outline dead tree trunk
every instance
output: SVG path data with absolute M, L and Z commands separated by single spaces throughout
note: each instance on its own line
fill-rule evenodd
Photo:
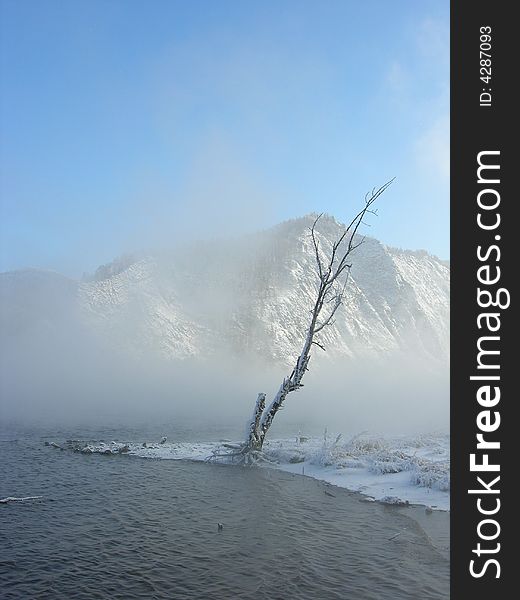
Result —
M 334 317 L 343 300 L 351 269 L 350 257 L 353 251 L 363 243 L 364 238 L 359 239 L 355 237 L 367 213 L 376 214 L 371 205 L 378 199 L 394 180 L 390 181 L 366 195 L 364 206 L 352 220 L 340 237 L 334 242 L 329 256 L 322 256 L 316 227 L 322 215 L 318 216 L 310 229 L 315 255 L 318 284 L 317 296 L 311 312 L 311 316 L 302 350 L 290 375 L 284 378 L 272 402 L 265 409 L 265 394 L 258 395 L 245 443 L 233 448 L 233 452 L 223 455 L 234 459 L 236 457 L 244 464 L 253 464 L 262 457 L 262 449 L 266 435 L 273 422 L 275 416 L 282 406 L 288 394 L 303 387 L 302 378 L 307 370 L 313 345 L 325 350 L 323 344 L 315 337 L 326 327 L 334 323 Z
M 259 436 L 259 432 L 260 424 L 265 407 L 265 394 L 259 392 L 253 415 L 249 428 L 248 435 L 249 447 L 254 450 L 261 450 L 262 442 Z

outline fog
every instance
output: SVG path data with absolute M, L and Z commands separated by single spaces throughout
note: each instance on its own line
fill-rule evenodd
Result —
M 290 369 L 285 365 L 274 366 L 253 357 L 242 358 L 231 354 L 210 359 L 165 360 L 154 353 L 135 355 L 116 350 L 93 336 L 74 318 L 67 318 L 61 331 L 50 329 L 47 322 L 27 333 L 2 339 L 0 375 L 0 419 L 3 425 L 16 424 L 74 426 L 118 425 L 133 426 L 164 423 L 200 425 L 202 433 L 209 424 L 228 428 L 241 438 L 258 392 L 265 392 L 269 401 Z M 304 380 L 305 388 L 288 396 L 284 410 L 276 417 L 271 436 L 292 434 L 301 430 L 313 435 L 325 430 L 354 434 L 363 431 L 391 433 L 417 433 L 447 430 L 449 415 L 448 368 L 439 364 L 403 355 L 364 361 L 345 358 L 334 361 L 315 353 Z
M 143 291 L 140 279 L 129 281 L 140 293 L 127 299 L 124 311 L 114 317 L 110 298 L 94 327 L 78 301 L 78 283 L 54 273 L 33 271 L 0 275 L 0 419 L 3 424 L 17 423 L 78 425 L 159 423 L 164 422 L 230 425 L 241 437 L 259 391 L 267 394 L 267 402 L 274 396 L 284 376 L 289 375 L 297 355 L 274 361 L 254 352 L 245 353 L 233 346 L 234 313 L 262 301 L 265 286 L 286 287 L 286 270 L 271 279 L 286 252 L 288 262 L 294 259 L 288 237 L 272 238 L 264 233 L 238 241 L 184 244 L 182 252 L 159 252 L 151 285 Z M 432 358 L 414 351 L 389 353 L 369 358 L 337 356 L 316 349 L 304 380 L 305 387 L 287 398 L 285 407 L 275 420 L 273 435 L 301 430 L 315 432 L 327 429 L 355 434 L 365 430 L 397 433 L 447 431 L 449 424 L 448 366 L 446 357 Z M 150 306 L 146 305 L 150 293 L 169 305 L 179 306 L 202 331 L 212 329 L 215 338 L 224 330 L 229 336 L 198 357 L 173 358 L 149 342 Z M 305 327 L 296 330 L 283 308 L 278 316 L 286 329 L 279 335 L 290 336 L 297 347 L 304 340 Z M 249 332 L 254 348 L 266 348 L 276 342 L 253 324 Z M 204 211 L 210 191 L 202 187 L 193 195 L 192 212 Z M 182 240 L 196 239 L 195 228 L 187 226 Z M 229 237 L 245 228 L 236 221 L 231 229 L 223 232 Z M 305 320 L 308 308 L 304 298 L 298 313 Z M 246 211 L 236 218 L 248 221 L 251 213 Z M 222 183 L 222 191 L 230 184 L 231 176 Z M 256 312 L 242 313 L 254 321 Z M 184 322 L 177 323 L 179 331 L 186 327 Z M 151 306 L 155 314 L 161 307 Z

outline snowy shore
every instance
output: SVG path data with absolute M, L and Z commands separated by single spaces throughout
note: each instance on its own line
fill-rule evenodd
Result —
M 324 481 L 336 486 L 359 492 L 366 496 L 367 501 L 380 501 L 392 504 L 420 504 L 436 510 L 449 510 L 450 474 L 449 435 L 433 435 L 386 437 L 363 434 L 345 441 L 342 437 L 316 438 L 301 437 L 269 441 L 264 447 L 265 453 L 274 468 Z M 107 455 L 124 454 L 145 458 L 204 461 L 222 445 L 218 442 L 182 443 L 169 442 L 164 439 L 159 442 L 91 442 L 70 440 L 62 446 L 56 446 L 87 454 L 96 453 Z

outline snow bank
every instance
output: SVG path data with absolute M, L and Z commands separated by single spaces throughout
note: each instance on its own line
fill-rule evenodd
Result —
M 265 451 L 270 459 L 276 461 L 282 470 L 309 476 L 342 487 L 365 494 L 369 498 L 394 504 L 401 503 L 421 504 L 440 510 L 449 510 L 450 471 L 449 436 L 431 435 L 426 436 L 383 438 L 385 437 L 362 435 L 345 442 L 339 438 L 331 442 L 314 438 L 303 441 L 277 440 L 269 443 Z
M 345 441 L 339 436 L 331 438 L 298 438 L 268 441 L 264 448 L 266 455 L 276 468 L 293 473 L 312 477 L 366 495 L 368 500 L 378 500 L 393 504 L 400 503 L 422 504 L 438 510 L 449 510 L 450 471 L 449 435 L 425 435 L 413 437 L 387 437 L 363 434 Z M 174 443 L 164 440 L 154 443 L 145 443 L 68 440 L 64 445 L 58 447 L 86 454 L 121 455 L 125 454 L 145 458 L 205 461 L 219 447 L 220 443 Z

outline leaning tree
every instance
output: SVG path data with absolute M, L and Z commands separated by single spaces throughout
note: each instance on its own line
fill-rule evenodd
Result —
M 316 227 L 322 215 L 316 218 L 309 232 L 312 240 L 316 264 L 317 286 L 317 295 L 310 315 L 310 321 L 302 349 L 289 376 L 284 378 L 272 402 L 266 407 L 266 395 L 262 393 L 258 394 L 251 421 L 248 426 L 246 440 L 240 445 L 225 444 L 223 449 L 215 451 L 212 459 L 227 459 L 251 466 L 260 460 L 264 460 L 262 449 L 267 434 L 277 413 L 281 408 L 288 394 L 303 387 L 302 380 L 307 370 L 313 345 L 325 350 L 318 337 L 321 331 L 334 323 L 334 317 L 343 300 L 352 265 L 350 259 L 353 251 L 363 243 L 364 239 L 356 234 L 366 214 L 377 214 L 372 206 L 394 180 L 392 179 L 379 188 L 375 188 L 365 196 L 364 205 L 333 244 L 330 253 L 326 256 L 320 249 L 320 241 Z

